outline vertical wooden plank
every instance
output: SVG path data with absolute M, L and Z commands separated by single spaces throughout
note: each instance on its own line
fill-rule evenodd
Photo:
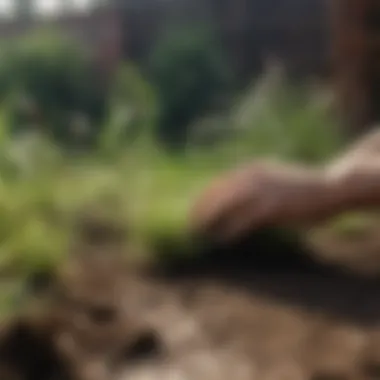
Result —
M 332 0 L 331 5 L 332 59 L 334 71 L 334 78 L 338 99 L 338 105 L 343 123 L 354 133 L 359 133 L 368 128 L 373 124 L 379 121 L 380 115 L 379 109 L 380 93 L 380 66 L 373 63 L 380 54 L 379 43 L 380 33 L 376 33 L 373 27 L 369 25 L 369 18 L 375 11 L 374 7 L 379 5 L 376 0 Z

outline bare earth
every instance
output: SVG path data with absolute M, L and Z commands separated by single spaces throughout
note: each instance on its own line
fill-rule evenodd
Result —
M 239 261 L 233 256 L 213 258 L 207 263 L 196 264 L 182 273 L 176 268 L 177 276 L 160 280 L 142 280 L 126 297 L 125 305 L 140 318 L 145 318 L 156 328 L 162 343 L 162 354 L 153 359 L 142 360 L 127 368 L 120 375 L 119 379 L 152 380 L 166 379 L 175 380 L 267 380 L 317 380 L 380 379 L 380 280 L 344 274 L 312 263 L 299 263 L 296 259 L 287 265 L 276 265 L 276 261 L 282 262 L 278 252 L 264 261 L 253 259 L 254 252 L 250 251 L 248 256 L 240 255 Z M 380 250 L 364 253 L 357 244 L 357 254 L 355 263 L 359 262 L 359 255 L 364 260 L 379 260 Z M 341 242 L 335 242 L 329 248 L 333 250 Z

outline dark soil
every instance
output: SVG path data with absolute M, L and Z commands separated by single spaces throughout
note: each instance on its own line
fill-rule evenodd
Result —
M 312 244 L 307 250 L 304 244 L 264 232 L 228 247 L 207 248 L 196 257 L 171 260 L 156 277 L 163 288 L 155 287 L 154 306 L 151 306 L 151 315 L 168 349 L 168 357 L 163 361 L 144 364 L 138 368 L 139 379 L 163 379 L 172 376 L 177 379 L 242 379 L 295 380 L 380 379 L 380 278 L 357 275 L 350 265 L 353 253 L 352 245 L 348 261 L 331 259 L 329 266 L 326 252 L 331 249 L 331 256 L 343 244 L 338 238 L 334 241 L 330 238 L 316 248 L 326 250 L 319 253 Z M 360 244 L 356 244 L 356 262 L 376 259 L 373 245 L 371 252 L 361 252 Z M 363 241 L 362 249 L 369 248 L 369 241 Z M 380 258 L 380 248 L 377 252 Z
M 144 339 L 127 355 L 117 379 L 150 380 L 170 379 L 187 380 L 341 380 L 380 379 L 380 277 L 359 275 L 355 268 L 375 268 L 380 252 L 380 234 L 370 236 L 372 240 L 352 241 L 348 245 L 340 238 L 320 237 L 318 244 L 302 244 L 296 239 L 285 238 L 271 232 L 261 232 L 228 247 L 206 246 L 194 256 L 176 254 L 154 269 L 153 273 L 140 273 L 125 289 L 123 306 L 132 318 L 146 322 L 156 333 L 159 341 Z M 345 263 L 344 246 L 347 252 Z

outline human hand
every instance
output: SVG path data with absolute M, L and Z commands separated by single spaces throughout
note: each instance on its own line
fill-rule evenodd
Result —
M 190 224 L 193 231 L 220 241 L 227 241 L 259 228 L 274 225 L 302 224 L 318 220 L 327 216 L 335 210 L 335 206 L 339 203 L 334 190 L 326 179 L 323 171 L 295 165 L 258 161 L 227 173 L 216 179 L 204 190 L 196 201 L 190 213 Z

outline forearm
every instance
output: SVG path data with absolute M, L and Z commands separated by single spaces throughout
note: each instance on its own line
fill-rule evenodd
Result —
M 349 210 L 360 208 L 380 207 L 380 160 L 377 159 L 370 162 L 369 161 L 356 164 L 349 167 L 342 171 L 337 171 L 338 167 L 327 168 L 326 173 L 326 178 L 337 202 L 337 206 Z

